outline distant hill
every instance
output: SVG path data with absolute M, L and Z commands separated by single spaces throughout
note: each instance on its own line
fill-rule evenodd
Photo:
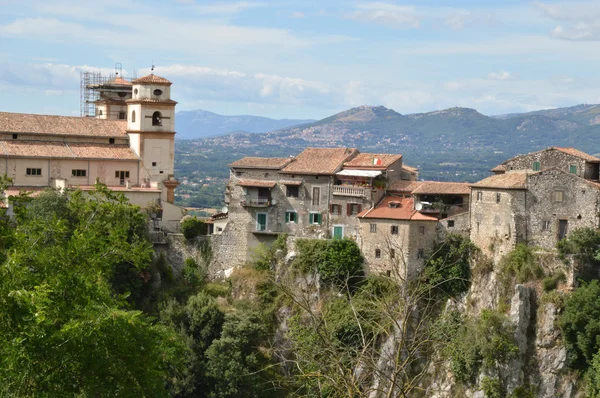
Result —
M 228 175 L 227 163 L 244 156 L 288 156 L 297 154 L 308 146 L 324 147 L 345 146 L 358 148 L 362 151 L 401 153 L 406 164 L 419 167 L 421 178 L 445 181 L 476 181 L 489 175 L 489 169 L 515 155 L 542 149 L 549 146 L 572 146 L 592 154 L 600 154 L 600 105 L 579 105 L 573 107 L 490 117 L 468 108 L 454 108 L 424 113 L 404 115 L 382 106 L 364 106 L 353 108 L 318 121 L 283 128 L 265 133 L 254 134 L 244 133 L 229 134 L 203 139 L 176 143 L 176 169 L 184 175 L 194 173 L 226 179 Z
M 234 132 L 257 133 L 262 133 L 280 129 L 295 125 L 312 122 L 315 120 L 307 120 L 285 119 L 279 120 L 256 116 L 245 115 L 235 116 L 229 116 L 221 115 L 203 110 L 195 110 L 191 111 L 181 111 L 176 113 L 176 117 L 177 139 L 189 139 L 210 137 Z

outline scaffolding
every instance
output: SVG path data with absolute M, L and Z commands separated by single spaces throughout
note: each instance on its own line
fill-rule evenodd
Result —
M 133 78 L 124 78 L 122 75 L 122 65 L 118 62 L 115 67 L 115 72 L 107 75 L 100 72 L 80 71 L 80 117 L 96 117 L 96 102 L 102 99 L 103 93 L 112 92 L 121 92 L 131 90 L 131 86 L 120 84 L 117 79 L 121 79 L 121 83 L 126 82 L 130 82 L 135 79 L 135 69 Z

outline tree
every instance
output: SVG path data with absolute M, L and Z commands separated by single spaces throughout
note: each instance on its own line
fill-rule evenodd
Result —
M 600 317 L 600 283 L 597 279 L 578 288 L 566 299 L 563 313 L 559 318 L 558 323 L 561 328 L 564 338 L 567 351 L 567 360 L 570 367 L 584 370 L 588 368 L 597 352 L 600 350 Z
M 557 244 L 558 252 L 565 258 L 569 255 L 573 255 L 581 267 L 579 276 L 584 280 L 588 281 L 599 278 L 598 270 L 600 267 L 600 230 L 591 228 L 579 228 L 569 233 L 568 237 L 559 241 Z
M 62 206 L 54 215 L 48 203 L 60 199 L 53 196 L 44 197 L 38 202 L 35 198 L 21 209 L 13 229 L 14 237 L 9 246 L 4 248 L 5 258 L 0 267 L 0 360 L 0 395 L 30 396 L 35 395 L 136 396 L 167 396 L 165 386 L 168 375 L 180 373 L 187 348 L 179 342 L 173 329 L 154 323 L 139 311 L 128 310 L 127 292 L 117 295 L 110 281 L 116 266 L 124 263 L 141 270 L 149 265 L 152 255 L 152 247 L 146 237 L 146 219 L 136 206 L 130 205 L 122 194 L 118 196 L 99 184 L 88 196 L 79 191 L 69 194 L 66 209 Z M 30 209 L 44 208 L 43 216 L 29 213 Z

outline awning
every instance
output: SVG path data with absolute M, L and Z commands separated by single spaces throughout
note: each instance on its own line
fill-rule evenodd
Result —
M 382 174 L 382 172 L 381 171 L 373 170 L 356 170 L 346 169 L 336 173 L 336 175 L 341 176 L 365 177 L 369 177 L 371 178 L 376 177 Z
M 280 181 L 282 184 L 290 186 L 298 186 L 302 185 L 302 181 L 294 180 L 284 180 Z
M 239 180 L 237 183 L 238 186 L 247 187 L 272 188 L 276 185 L 276 181 L 256 180 Z

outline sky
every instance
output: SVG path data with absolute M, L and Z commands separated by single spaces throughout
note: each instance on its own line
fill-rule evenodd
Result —
M 79 115 L 80 71 L 87 70 L 114 73 L 116 63 L 121 63 L 126 77 L 147 75 L 154 63 L 156 74 L 172 80 L 172 98 L 178 101 L 177 110 L 203 109 L 225 115 L 248 114 L 279 118 L 322 118 L 359 105 L 383 105 L 403 114 L 432 111 L 457 106 L 473 108 L 488 115 L 522 112 L 587 103 L 600 103 L 600 1 L 432 0 L 395 1 L 313 0 L 218 1 L 182 0 L 64 0 L 0 0 L 0 111 L 50 114 Z

